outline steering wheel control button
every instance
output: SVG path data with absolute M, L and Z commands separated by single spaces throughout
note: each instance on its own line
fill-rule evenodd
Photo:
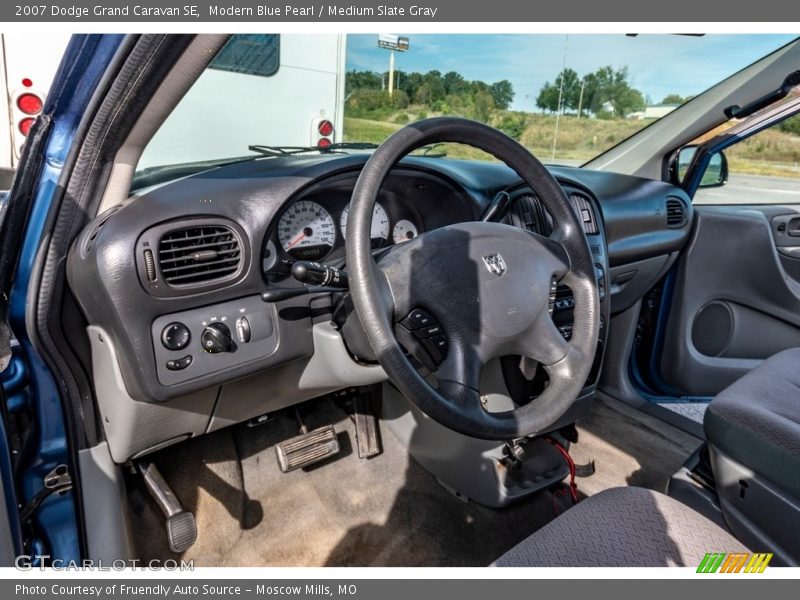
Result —
M 551 281 L 548 298 L 548 310 L 550 314 L 553 314 L 556 303 L 558 284 L 557 280 L 554 277 Z
M 214 322 L 205 327 L 201 335 L 201 345 L 206 352 L 213 354 L 235 351 L 236 347 L 231 335 L 230 329 L 225 324 L 218 322 Z
M 240 343 L 245 344 L 250 342 L 252 333 L 249 321 L 246 316 L 242 316 L 237 319 L 236 324 L 236 328 L 237 338 Z
M 436 370 L 447 354 L 447 338 L 442 327 L 431 314 L 422 309 L 416 308 L 409 313 L 400 323 L 396 330 L 398 340 L 408 353 L 421 364 L 430 371 Z
M 187 346 L 191 339 L 191 335 L 190 331 L 186 325 L 180 322 L 173 322 L 165 326 L 161 333 L 161 342 L 163 346 L 169 350 L 174 351 L 181 350 Z
M 435 324 L 429 325 L 417 330 L 413 331 L 414 336 L 419 339 L 427 338 L 438 335 L 443 333 L 443 327 L 437 323 Z
M 435 319 L 427 312 L 421 309 L 414 309 L 409 314 L 401 323 L 403 326 L 412 331 L 431 325 L 436 323 Z
M 422 343 L 437 365 L 443 361 L 447 354 L 448 346 L 447 338 L 444 334 L 424 339 L 423 338 Z
M 170 360 L 166 362 L 166 368 L 172 371 L 177 371 L 182 370 L 186 368 L 191 365 L 193 359 L 191 355 L 188 355 L 182 358 Z

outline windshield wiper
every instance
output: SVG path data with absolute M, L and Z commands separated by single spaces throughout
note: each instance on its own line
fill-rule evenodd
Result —
M 261 145 L 249 145 L 248 150 L 267 156 L 272 157 L 289 156 L 311 152 L 318 152 L 323 154 L 340 152 L 346 150 L 373 150 L 378 148 L 379 144 L 368 142 L 338 142 L 326 147 L 310 146 L 283 146 Z M 413 153 L 420 153 L 420 155 L 430 157 L 444 157 L 448 154 L 442 149 L 444 144 L 438 143 L 436 144 L 422 146 L 414 150 Z
M 373 150 L 377 148 L 379 144 L 364 142 L 341 142 L 334 143 L 326 147 L 310 146 L 282 146 L 260 145 L 251 145 L 247 148 L 251 151 L 257 152 L 265 156 L 277 157 L 278 156 L 287 156 L 304 153 L 311 152 L 330 153 L 345 150 Z

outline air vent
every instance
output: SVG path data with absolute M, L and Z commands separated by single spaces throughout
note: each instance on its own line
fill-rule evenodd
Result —
M 679 198 L 668 197 L 666 201 L 667 223 L 668 227 L 676 228 L 684 226 L 687 220 L 686 212 L 686 208 L 683 202 Z
M 586 234 L 598 234 L 598 226 L 591 202 L 587 197 L 577 193 L 573 193 L 568 197 L 571 203 Z
M 242 255 L 239 239 L 232 229 L 221 225 L 203 225 L 173 230 L 165 234 L 159 241 L 158 254 L 158 265 L 164 281 L 173 286 L 192 286 L 218 281 L 232 277 L 240 270 Z
M 548 215 L 538 198 L 530 194 L 526 194 L 519 196 L 513 203 L 510 212 L 512 224 L 523 229 L 545 236 L 549 236 L 552 231 L 552 225 Z

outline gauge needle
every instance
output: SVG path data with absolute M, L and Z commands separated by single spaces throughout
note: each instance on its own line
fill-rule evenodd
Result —
M 306 233 L 302 230 L 296 237 L 289 242 L 286 248 L 286 250 L 288 250 L 292 248 L 299 243 L 306 237 Z

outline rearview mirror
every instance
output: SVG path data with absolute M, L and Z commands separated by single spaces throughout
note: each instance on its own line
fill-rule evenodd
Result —
M 728 165 L 726 156 L 723 152 L 719 152 L 712 155 L 700 181 L 699 188 L 705 188 L 718 187 L 723 185 L 727 182 L 728 176 Z M 689 167 L 694 159 L 697 147 L 695 146 L 686 146 L 680 149 L 676 161 L 677 165 L 676 172 L 678 182 L 683 182 Z

